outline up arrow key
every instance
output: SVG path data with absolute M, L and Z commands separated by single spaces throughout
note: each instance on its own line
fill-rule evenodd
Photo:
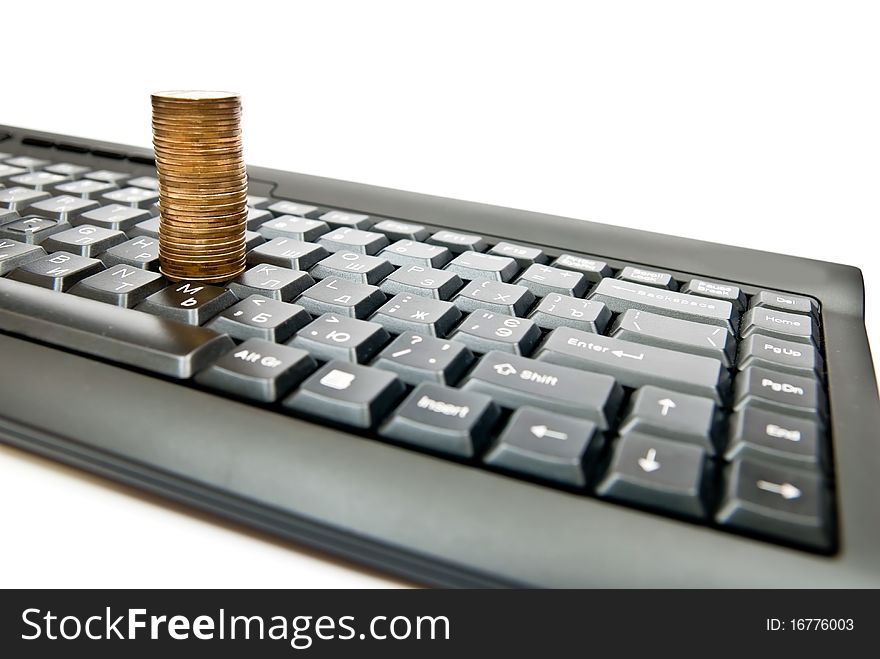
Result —
M 661 416 L 667 416 L 670 409 L 676 408 L 675 402 L 668 398 L 663 399 L 658 401 L 658 403 L 661 407 Z

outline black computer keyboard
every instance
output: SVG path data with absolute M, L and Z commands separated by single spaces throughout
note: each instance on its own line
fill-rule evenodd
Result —
M 172 393 L 188 388 L 248 405 L 287 424 L 292 436 L 323 425 L 362 444 L 415 455 L 488 479 L 520 482 L 531 492 L 554 492 L 567 499 L 596 501 L 612 515 L 662 516 L 671 531 L 697 526 L 727 541 L 780 547 L 779 551 L 831 562 L 841 548 L 838 489 L 847 485 L 834 463 L 841 441 L 834 424 L 838 410 L 828 402 L 839 381 L 825 366 L 836 359 L 826 332 L 825 301 L 809 285 L 782 289 L 752 272 L 748 256 L 737 279 L 716 268 L 709 248 L 700 268 L 687 268 L 659 246 L 649 263 L 594 249 L 586 229 L 581 241 L 555 235 L 546 225 L 546 240 L 534 240 L 500 224 L 428 222 L 408 214 L 382 215 L 341 198 L 334 204 L 320 186 L 292 197 L 273 186 L 258 194 L 269 170 L 251 171 L 247 271 L 224 285 L 167 281 L 158 271 L 158 183 L 149 170 L 149 153 L 123 158 L 102 148 L 66 148 L 62 138 L 18 133 L 0 145 L 0 332 L 155 377 Z M 202 409 L 156 409 L 149 398 L 134 390 L 125 392 L 153 410 L 154 432 L 180 448 L 192 440 L 185 432 L 168 439 L 164 419 L 175 414 L 192 425 L 203 423 Z M 599 524 L 603 543 L 652 541 L 647 527 L 643 538 L 615 537 Z M 335 481 L 310 484 L 312 497 L 335 490 Z M 344 481 L 360 464 L 346 461 L 335 477 Z M 503 547 L 489 549 L 499 567 L 506 564 Z M 223 488 L 248 497 L 229 476 Z M 868 388 L 866 401 L 876 413 L 876 395 Z M 225 448 L 199 442 L 206 455 Z M 100 399 L 84 415 L 102 415 Z M 573 538 L 547 537 L 546 543 L 571 543 Z M 480 542 L 447 529 L 461 543 Z M 432 515 L 432 500 L 425 499 L 422 514 Z M 397 497 L 420 497 L 413 491 L 397 491 Z M 538 528 L 522 528 L 523 536 L 543 532 Z M 182 477 L 201 480 L 184 466 Z M 64 398 L 41 403 L 64 407 Z M 288 465 L 290 478 L 303 463 Z M 101 386 L 84 376 L 83 387 Z

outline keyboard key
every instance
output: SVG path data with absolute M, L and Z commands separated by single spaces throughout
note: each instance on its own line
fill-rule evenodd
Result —
M 337 278 L 327 278 L 320 281 L 304 292 L 297 302 L 313 315 L 317 316 L 326 313 L 333 313 L 353 318 L 364 319 L 368 317 L 380 307 L 386 300 L 386 296 L 375 286 L 355 283 Z
M 34 172 L 42 168 L 51 164 L 50 161 L 45 160 L 28 156 L 18 156 L 6 160 L 5 164 L 24 169 L 29 172 Z
M 653 386 L 646 386 L 638 389 L 632 397 L 627 415 L 620 428 L 620 434 L 626 434 L 633 431 L 695 444 L 711 455 L 715 455 L 714 433 L 715 435 L 716 408 L 713 400 Z
M 582 273 L 541 265 L 532 265 L 520 275 L 516 283 L 529 288 L 535 296 L 540 297 L 552 294 L 565 295 L 575 297 L 583 297 L 588 287 L 588 281 Z
M 360 428 L 369 428 L 379 423 L 404 394 L 404 387 L 394 374 L 377 369 L 339 361 L 327 363 L 304 382 L 300 389 L 283 402 L 286 407 L 307 415 Z
M 127 181 L 127 185 L 154 191 L 159 191 L 159 182 L 157 178 L 152 176 L 140 176 L 132 178 Z
M 474 251 L 483 252 L 488 248 L 488 244 L 481 236 L 450 231 L 446 230 L 442 230 L 435 233 L 426 241 L 431 244 L 445 247 L 454 254 L 458 254 L 467 251 Z
M 660 509 L 685 516 L 701 518 L 706 515 L 707 483 L 704 451 L 698 447 L 690 444 L 662 439 L 639 433 L 629 433 L 618 438 L 614 443 L 612 460 L 607 472 L 597 487 L 597 493 L 601 496 L 641 506 Z
M 219 333 L 224 333 L 238 340 L 256 338 L 277 343 L 285 342 L 294 335 L 297 331 L 311 322 L 311 317 L 301 306 L 280 301 L 260 295 L 251 295 L 223 311 L 205 326 Z
M 758 334 L 753 334 L 740 343 L 737 365 L 739 370 L 743 370 L 750 366 L 758 366 L 784 372 L 807 377 L 823 374 L 823 364 L 822 359 L 814 347 L 806 344 L 787 341 Z
M 388 240 L 383 234 L 355 229 L 347 228 L 339 228 L 325 234 L 316 242 L 330 252 L 347 251 L 369 255 L 374 255 L 381 251 L 388 244 Z
M 126 265 L 152 271 L 159 271 L 159 257 L 158 253 L 159 247 L 158 239 L 139 236 L 118 245 L 110 248 L 101 255 L 102 262 L 108 267 L 116 265 Z
M 121 185 L 125 181 L 131 178 L 131 174 L 106 170 L 97 170 L 85 174 L 85 178 L 93 180 Z
M 630 309 L 647 311 L 667 316 L 722 326 L 732 332 L 737 315 L 733 305 L 728 301 L 711 299 L 659 289 L 655 287 L 608 278 L 600 281 L 587 298 L 605 303 L 612 313 L 623 313 Z
M 276 216 L 290 215 L 295 216 L 300 216 L 304 217 L 311 213 L 319 209 L 315 206 L 288 201 L 277 201 L 268 206 L 268 210 Z
M 732 303 L 740 313 L 745 308 L 746 297 L 739 287 L 733 285 L 707 281 L 701 279 L 693 278 L 683 286 L 681 290 L 685 293 L 726 300 Z
M 115 184 L 87 179 L 81 179 L 72 181 L 68 180 L 53 186 L 53 192 L 57 194 L 67 195 L 86 199 L 95 200 L 99 199 L 105 193 L 116 189 Z
M 107 229 L 127 232 L 140 222 L 150 219 L 149 212 L 117 204 L 110 204 L 84 213 L 80 216 L 71 219 L 70 223 L 74 226 L 81 224 L 89 224 Z
M 824 413 L 825 405 L 824 393 L 815 379 L 780 373 L 758 367 L 749 367 L 742 371 L 736 379 L 734 402 L 737 410 L 749 404 L 782 410 L 795 415 L 813 417 Z
M 373 363 L 376 367 L 397 373 L 402 381 L 411 385 L 416 385 L 422 382 L 437 382 L 450 385 L 456 384 L 470 366 L 474 359 L 473 355 L 467 347 L 457 342 L 423 336 L 412 332 L 407 332 L 402 334 L 384 349 Z
M 98 202 L 68 195 L 52 197 L 33 203 L 29 206 L 27 212 L 52 219 L 68 221 L 79 216 L 88 211 L 98 208 Z
M 304 242 L 313 242 L 329 231 L 330 227 L 325 222 L 291 215 L 283 215 L 269 220 L 260 225 L 258 232 L 268 239 L 281 237 Z
M 143 236 L 158 239 L 159 235 L 160 217 L 152 217 L 137 223 L 127 232 L 130 237 Z
M 91 169 L 85 166 L 77 165 L 70 163 L 59 163 L 46 166 L 43 169 L 48 172 L 65 176 L 71 178 L 81 177 Z
M 601 447 L 602 439 L 595 423 L 590 420 L 563 415 L 531 407 L 524 407 L 514 412 L 504 431 L 483 460 L 492 466 L 569 486 L 581 488 L 586 486 L 591 469 Z
M 754 334 L 758 333 L 775 338 L 799 343 L 820 345 L 820 331 L 813 317 L 758 307 L 755 307 L 746 312 L 742 318 L 741 329 L 741 334 L 744 339 Z
M 457 273 L 463 280 L 485 280 L 501 282 L 509 282 L 519 270 L 518 263 L 511 258 L 476 252 L 461 252 L 446 266 L 446 270 Z
M 387 219 L 379 222 L 373 226 L 371 230 L 377 232 L 385 234 L 389 241 L 408 240 L 418 242 L 422 242 L 429 238 L 430 234 L 425 226 Z
M 258 196 L 252 195 L 247 195 L 247 205 L 249 208 L 260 209 L 267 209 L 272 202 L 269 198 L 265 197 Z
M 364 230 L 370 228 L 373 223 L 370 216 L 366 215 L 346 212 L 335 210 L 331 210 L 319 216 L 319 219 L 327 224 L 333 229 L 346 227 Z
M 10 223 L 20 218 L 19 214 L 15 211 L 11 211 L 0 208 L 0 226 L 5 224 Z
M 202 328 L 191 327 L 138 312 L 87 299 L 57 293 L 5 278 L 0 280 L 0 330 L 11 332 L 67 350 L 79 352 L 175 378 L 187 378 L 234 346 L 230 338 Z
M 407 240 L 400 240 L 387 247 L 379 255 L 395 265 L 400 267 L 417 266 L 428 268 L 441 268 L 452 260 L 452 254 L 446 247 Z
M 15 167 L 5 163 L 0 165 L 0 181 L 7 181 L 13 177 L 20 175 L 27 172 L 27 170 L 23 168 L 19 167 Z
M 126 241 L 126 236 L 123 232 L 87 225 L 80 225 L 49 236 L 42 244 L 47 252 L 64 251 L 87 257 L 94 258 L 111 247 L 118 245 Z
M 252 264 L 266 263 L 295 270 L 307 271 L 320 261 L 328 256 L 328 252 L 321 246 L 314 244 L 286 238 L 274 238 L 252 249 L 247 255 L 247 263 Z
M 394 267 L 384 258 L 345 251 L 340 251 L 332 254 L 318 263 L 310 273 L 317 279 L 329 277 L 337 277 L 364 284 L 377 284 L 387 276 L 394 272 Z
M 54 234 L 71 228 L 68 222 L 31 215 L 26 215 L 20 219 L 0 226 L 0 238 L 7 238 L 29 244 L 41 244 L 45 239 Z
M 50 198 L 49 193 L 35 190 L 19 186 L 0 189 L 0 207 L 5 208 L 11 211 L 22 211 L 32 204 Z
M 819 311 L 818 304 L 815 300 L 807 297 L 766 291 L 762 291 L 752 298 L 751 306 L 780 311 L 818 316 Z
M 302 329 L 297 334 L 288 344 L 306 350 L 318 359 L 324 361 L 338 360 L 365 363 L 372 359 L 391 338 L 385 329 L 377 323 L 354 319 L 334 314 L 324 314 Z
M 64 252 L 56 252 L 27 262 L 9 274 L 10 279 L 57 291 L 66 291 L 79 281 L 102 270 L 103 266 L 100 261 Z
M 817 470 L 824 461 L 825 453 L 821 436 L 821 427 L 816 421 L 787 415 L 781 412 L 747 405 L 731 417 L 731 439 L 724 454 L 725 460 L 732 462 L 738 458 L 764 460 Z
M 513 258 L 517 263 L 520 268 L 528 268 L 530 265 L 547 263 L 549 260 L 541 249 L 516 244 L 503 241 L 498 243 L 489 250 L 489 254 L 505 257 Z
M 726 389 L 728 374 L 719 360 L 635 343 L 561 327 L 554 330 L 547 336 L 535 354 L 536 359 L 611 375 L 624 386 L 636 388 L 646 385 L 653 385 L 709 398 L 718 403 L 722 402 L 721 390 Z
M 545 410 L 592 420 L 603 430 L 608 429 L 611 422 L 615 417 L 623 397 L 622 389 L 610 376 L 578 370 L 494 351 L 485 355 L 461 385 L 462 390 L 480 392 L 489 395 L 501 405 L 513 409 L 528 405 L 539 407 Z
M 43 171 L 34 171 L 14 176 L 8 179 L 9 183 L 13 185 L 29 187 L 39 191 L 47 191 L 58 184 L 69 180 L 68 177 Z
M 148 209 L 159 199 L 158 192 L 136 187 L 127 187 L 102 194 L 101 198 L 106 202 L 128 205 L 135 208 Z
M 35 245 L 31 245 L 11 240 L 0 238 L 0 276 L 4 275 L 19 267 L 28 263 L 46 254 L 45 250 L 41 247 Z
M 480 453 L 488 442 L 491 429 L 500 415 L 500 410 L 489 397 L 478 393 L 463 392 L 434 383 L 421 383 L 397 409 L 393 416 L 379 431 L 382 436 L 419 447 L 471 459 Z
M 266 242 L 265 238 L 257 232 L 253 231 L 245 230 L 245 250 L 249 251 Z
M 400 293 L 408 293 L 441 300 L 449 300 L 455 292 L 463 286 L 463 282 L 456 274 L 438 269 L 416 265 L 412 265 L 399 268 L 393 271 L 380 285 L 381 290 L 390 296 Z
M 148 297 L 137 306 L 137 310 L 157 315 L 189 325 L 202 325 L 226 308 L 238 301 L 233 293 L 223 288 L 194 282 L 178 282 Z
M 92 299 L 122 307 L 132 308 L 151 295 L 163 289 L 169 283 L 158 273 L 149 271 L 125 265 L 118 265 L 88 277 L 75 284 L 70 290 L 71 294 Z
M 398 294 L 385 303 L 371 318 L 372 321 L 380 324 L 392 333 L 400 333 L 411 331 L 421 334 L 441 337 L 446 335 L 461 318 L 461 313 L 453 303 L 407 294 Z
M 459 341 L 478 353 L 483 353 L 495 350 L 521 355 L 529 354 L 540 339 L 540 330 L 531 320 L 500 314 L 483 309 L 479 309 L 469 314 L 450 338 Z
M 613 272 L 606 262 L 587 258 L 569 254 L 562 254 L 552 262 L 552 266 L 557 268 L 571 270 L 582 273 L 589 282 L 598 283 L 601 279 L 613 276 Z
M 246 226 L 248 230 L 256 231 L 265 223 L 271 221 L 273 218 L 272 214 L 267 210 L 248 207 L 248 212 L 246 222 Z
M 490 281 L 474 281 L 468 283 L 453 300 L 458 308 L 466 312 L 471 312 L 481 309 L 512 316 L 525 316 L 527 311 L 535 303 L 535 296 L 530 290 L 523 286 L 512 284 Z
M 251 295 L 259 295 L 281 301 L 290 301 L 315 284 L 314 280 L 308 273 L 268 264 L 259 264 L 248 269 L 231 282 L 228 287 L 238 298 L 243 299 Z
M 620 272 L 619 277 L 621 280 L 644 284 L 662 288 L 671 289 L 675 289 L 675 282 L 670 274 L 656 271 L 647 270 L 631 266 L 627 266 Z
M 317 368 L 317 364 L 307 352 L 294 348 L 265 341 L 260 339 L 252 338 L 233 349 L 195 377 L 196 381 L 204 386 L 224 391 L 241 397 L 268 403 L 275 401 L 304 379 Z
M 831 548 L 830 520 L 830 497 L 819 476 L 807 470 L 787 468 L 773 464 L 741 460 L 733 463 L 726 469 L 723 499 L 715 519 L 719 524 L 793 543 L 806 545 L 822 551 Z
M 588 332 L 603 333 L 611 318 L 611 314 L 603 303 L 557 294 L 550 294 L 543 298 L 538 306 L 529 316 L 540 328 L 550 330 L 565 326 Z
M 721 360 L 725 367 L 731 366 L 736 349 L 736 339 L 726 328 L 657 314 L 651 312 L 631 309 L 618 316 L 609 335 L 616 338 L 648 345 L 701 355 Z

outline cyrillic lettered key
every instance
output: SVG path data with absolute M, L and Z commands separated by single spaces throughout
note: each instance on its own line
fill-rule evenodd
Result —
M 488 442 L 491 429 L 501 412 L 490 397 L 477 393 L 464 392 L 433 383 L 421 383 L 397 409 L 392 417 L 379 431 L 381 435 L 398 441 L 440 452 L 467 458 L 477 456 Z
M 695 445 L 658 438 L 639 433 L 629 433 L 618 438 L 614 444 L 612 460 L 607 472 L 597 487 L 597 493 L 602 496 L 646 507 L 656 508 L 687 516 L 700 518 L 706 515 L 706 503 L 705 452 Z
M 295 270 L 307 271 L 329 254 L 324 248 L 319 245 L 286 238 L 275 238 L 253 248 L 247 255 L 247 262 L 254 265 L 264 263 L 271 264 Z
M 43 167 L 45 171 L 70 177 L 79 177 L 89 171 L 89 167 L 68 163 L 58 163 Z
M 520 268 L 527 268 L 531 265 L 537 263 L 546 263 L 549 259 L 540 248 L 529 247 L 503 241 L 498 243 L 490 249 L 489 254 L 512 258 L 516 261 Z
M 632 397 L 627 415 L 621 426 L 620 435 L 635 431 L 676 440 L 689 442 L 699 446 L 711 455 L 715 455 L 714 433 L 716 420 L 715 415 L 716 408 L 713 400 L 652 386 L 646 386 L 638 389 Z
M 348 251 L 341 251 L 332 254 L 318 263 L 310 273 L 317 279 L 329 277 L 338 277 L 363 284 L 377 284 L 383 279 L 394 271 L 394 267 L 384 258 L 366 255 Z
M 685 284 L 682 288 L 682 292 L 730 301 L 740 312 L 744 309 L 746 299 L 745 295 L 739 287 L 733 285 L 707 281 L 695 278 Z
M 474 359 L 472 352 L 461 343 L 425 336 L 411 332 L 406 332 L 398 337 L 382 351 L 373 363 L 376 367 L 397 373 L 401 380 L 410 385 L 416 385 L 422 382 L 437 382 L 451 385 L 456 383 L 470 366 Z
M 127 181 L 127 185 L 156 191 L 159 191 L 159 182 L 157 178 L 152 176 L 140 176 L 138 177 L 132 178 Z
M 585 276 L 581 273 L 543 265 L 532 265 L 518 277 L 516 283 L 528 287 L 536 296 L 541 297 L 552 294 L 556 294 L 577 297 L 582 297 L 587 290 L 588 284 Z
M 29 244 L 37 245 L 42 243 L 45 239 L 54 234 L 70 228 L 70 224 L 62 220 L 52 219 L 31 215 L 26 215 L 20 219 L 0 225 L 0 238 L 6 238 Z
M 709 398 L 720 404 L 722 400 L 721 389 L 725 388 L 727 373 L 720 361 L 716 359 L 658 348 L 561 327 L 554 330 L 548 335 L 535 354 L 536 359 L 611 375 L 625 386 L 636 388 L 646 385 L 653 385 Z
M 390 336 L 382 326 L 376 323 L 350 318 L 336 314 L 324 314 L 298 332 L 288 344 L 306 350 L 320 360 L 343 360 L 355 362 L 366 363 L 390 340 Z
M 639 283 L 662 288 L 671 289 L 675 288 L 675 283 L 671 275 L 667 273 L 643 269 L 631 266 L 627 266 L 618 274 L 621 280 Z
M 98 202 L 69 195 L 61 195 L 33 203 L 28 207 L 27 212 L 53 219 L 67 221 L 80 216 L 86 212 L 98 208 Z
M 334 361 L 326 364 L 304 382 L 300 389 L 284 401 L 284 406 L 310 416 L 319 417 L 335 423 L 342 423 L 361 428 L 368 428 L 377 424 L 403 395 L 405 390 L 404 386 L 394 374 L 382 370 L 341 361 Z
M 472 251 L 459 253 L 451 262 L 446 265 L 445 269 L 456 273 L 464 280 L 485 280 L 501 282 L 509 282 L 519 270 L 519 266 L 513 258 Z
M 450 338 L 465 344 L 474 351 L 480 353 L 498 350 L 519 355 L 530 354 L 540 338 L 540 330 L 531 320 L 500 314 L 483 309 L 479 309 L 468 315 Z
M 523 286 L 493 281 L 472 281 L 465 286 L 453 300 L 454 304 L 463 311 L 472 312 L 481 309 L 511 316 L 524 316 L 528 310 L 535 303 L 535 296 L 529 289 Z
M 416 265 L 409 265 L 397 269 L 389 275 L 380 285 L 381 290 L 390 296 L 400 293 L 408 293 L 443 300 L 449 300 L 453 294 L 463 286 L 462 280 L 454 273 L 428 267 Z
M 260 295 L 251 295 L 223 311 L 205 326 L 219 333 L 227 334 L 236 340 L 246 340 L 252 338 L 257 338 L 277 343 L 285 342 L 300 329 L 311 322 L 311 317 L 301 306 L 280 301 Z
M 305 351 L 273 343 L 259 339 L 249 339 L 229 352 L 196 376 L 196 381 L 205 386 L 231 393 L 238 396 L 263 402 L 273 402 L 305 378 L 317 368 L 317 362 Z
M 0 238 L 0 276 L 4 275 L 19 267 L 36 259 L 46 254 L 45 250 L 41 247 L 35 245 L 31 245 L 11 240 Z
M 251 267 L 231 282 L 228 287 L 238 298 L 243 299 L 251 295 L 260 295 L 281 301 L 290 301 L 299 295 L 305 290 L 314 285 L 315 281 L 308 273 L 302 271 L 294 270 L 264 263 Z
M 562 254 L 551 263 L 553 267 L 570 270 L 582 273 L 589 282 L 598 282 L 603 278 L 612 276 L 613 272 L 606 262 L 587 258 L 569 254 Z
M 157 315 L 191 325 L 202 325 L 214 316 L 237 301 L 236 296 L 225 288 L 192 282 L 178 282 L 150 296 L 137 306 L 137 310 Z
M 125 265 L 118 265 L 88 277 L 78 282 L 68 291 L 72 294 L 123 307 L 133 307 L 150 295 L 162 289 L 167 285 L 167 281 L 157 273 Z
M 260 225 L 258 231 L 268 239 L 277 238 L 287 238 L 307 242 L 313 242 L 329 231 L 330 227 L 323 221 L 290 215 L 283 215 L 274 219 L 270 219 Z
M 153 271 L 159 271 L 158 239 L 140 236 L 110 248 L 101 255 L 101 259 L 106 266 L 127 265 Z
M 738 460 L 726 469 L 723 499 L 715 519 L 719 524 L 826 551 L 831 545 L 830 522 L 830 497 L 820 477 L 815 473 L 808 470 L 782 467 L 776 464 Z
M 24 187 L 11 187 L 0 189 L 0 207 L 13 211 L 22 211 L 33 203 L 48 199 L 50 195 L 47 193 Z
M 119 185 L 133 176 L 131 174 L 106 170 L 97 170 L 86 173 L 84 178 L 100 181 L 112 183 Z
M 65 251 L 87 257 L 94 258 L 113 246 L 118 245 L 126 241 L 126 236 L 123 232 L 87 225 L 81 225 L 49 236 L 42 244 L 48 252 Z
M 724 327 L 695 322 L 634 309 L 631 309 L 618 316 L 609 335 L 620 339 L 720 359 L 726 368 L 731 365 L 736 349 L 736 338 Z
M 583 487 L 587 484 L 588 474 L 601 447 L 602 438 L 595 423 L 587 419 L 577 418 L 531 407 L 524 407 L 514 412 L 502 434 L 489 450 L 484 460 L 489 465 L 570 486 Z
M 143 236 L 158 239 L 159 235 L 160 217 L 152 217 L 150 218 L 139 222 L 127 232 L 130 237 Z
M 735 409 L 740 409 L 744 406 L 753 403 L 759 406 L 767 406 L 781 408 L 791 414 L 810 417 L 824 413 L 825 399 L 822 388 L 814 378 L 807 378 L 774 371 L 758 367 L 749 367 L 741 372 L 736 379 L 735 400 Z
M 730 461 L 741 458 L 777 462 L 794 466 L 817 469 L 824 460 L 825 453 L 822 440 L 821 427 L 816 421 L 787 415 L 779 411 L 750 406 L 746 406 L 731 416 L 731 440 L 725 452 L 725 460 Z
M 424 226 L 390 219 L 385 219 L 374 225 L 370 230 L 385 234 L 390 241 L 404 240 L 419 241 L 425 241 L 430 235 L 428 231 Z
M 780 311 L 802 314 L 808 314 L 817 316 L 819 311 L 818 304 L 814 299 L 806 297 L 767 291 L 762 291 L 752 298 L 751 306 L 765 308 Z
M 379 255 L 395 265 L 403 267 L 416 265 L 427 268 L 441 268 L 452 260 L 452 254 L 446 247 L 407 240 L 400 240 L 387 247 Z
M 550 330 L 565 326 L 589 332 L 603 333 L 612 315 L 605 306 L 600 302 L 567 296 L 553 293 L 544 297 L 538 306 L 529 316 L 539 327 Z
M 248 207 L 246 223 L 247 230 L 256 231 L 264 224 L 272 220 L 273 218 L 272 214 L 267 210 L 259 209 Z
M 388 245 L 389 241 L 383 234 L 349 228 L 338 228 L 325 234 L 318 239 L 317 243 L 325 248 L 328 252 L 348 251 L 370 255 L 375 255 Z
M 151 219 L 148 211 L 117 204 L 111 204 L 86 212 L 78 217 L 71 218 L 70 222 L 74 226 L 81 224 L 89 224 L 107 229 L 127 232 L 140 222 Z
M 47 191 L 59 183 L 70 179 L 65 176 L 43 171 L 34 171 L 14 176 L 9 179 L 9 184 L 30 187 L 36 190 Z
M 127 187 L 103 194 L 101 198 L 106 202 L 117 203 L 143 209 L 149 209 L 159 198 L 159 192 L 136 187 Z
M 609 427 L 610 420 L 614 419 L 623 396 L 622 389 L 610 376 L 563 367 L 505 353 L 494 351 L 485 355 L 461 385 L 463 390 L 484 392 L 505 407 L 514 408 L 530 405 L 553 411 L 593 420 L 603 431 Z
M 101 262 L 96 259 L 87 258 L 65 252 L 56 253 L 35 259 L 24 264 L 9 274 L 8 278 L 57 291 L 66 291 L 79 281 L 104 269 Z
M 380 324 L 392 333 L 401 333 L 411 331 L 432 336 L 445 336 L 461 318 L 461 313 L 453 303 L 407 294 L 398 294 L 389 300 L 370 317 L 372 321 Z
M 319 216 L 319 219 L 326 223 L 332 228 L 337 228 L 346 227 L 364 230 L 370 228 L 373 223 L 372 219 L 368 215 L 332 210 Z
M 296 301 L 310 313 L 317 316 L 326 313 L 333 313 L 354 318 L 363 319 L 368 317 L 374 312 L 386 301 L 386 296 L 376 287 L 370 285 L 355 283 L 334 277 L 323 279 L 305 291 Z
M 818 352 L 812 345 L 788 341 L 759 334 L 753 334 L 741 343 L 737 361 L 737 366 L 741 371 L 750 366 L 758 366 L 797 375 L 808 377 L 823 374 L 823 362 Z
M 820 342 L 820 332 L 813 316 L 796 314 L 759 307 L 754 307 L 744 314 L 741 325 L 741 334 L 744 339 L 756 333 L 772 337 L 795 342 L 808 344 L 812 343 L 818 346 Z
M 85 179 L 82 179 L 73 181 L 67 180 L 52 187 L 53 193 L 78 197 L 84 199 L 99 199 L 102 194 L 116 189 L 115 184 Z

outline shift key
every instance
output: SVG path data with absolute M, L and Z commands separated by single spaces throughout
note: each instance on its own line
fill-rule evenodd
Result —
M 726 388 L 728 375 L 720 360 L 636 343 L 563 327 L 554 330 L 548 335 L 535 354 L 535 359 L 613 376 L 621 385 L 634 388 L 649 385 L 668 388 L 682 392 L 712 398 L 717 403 L 722 403 L 722 390 Z

